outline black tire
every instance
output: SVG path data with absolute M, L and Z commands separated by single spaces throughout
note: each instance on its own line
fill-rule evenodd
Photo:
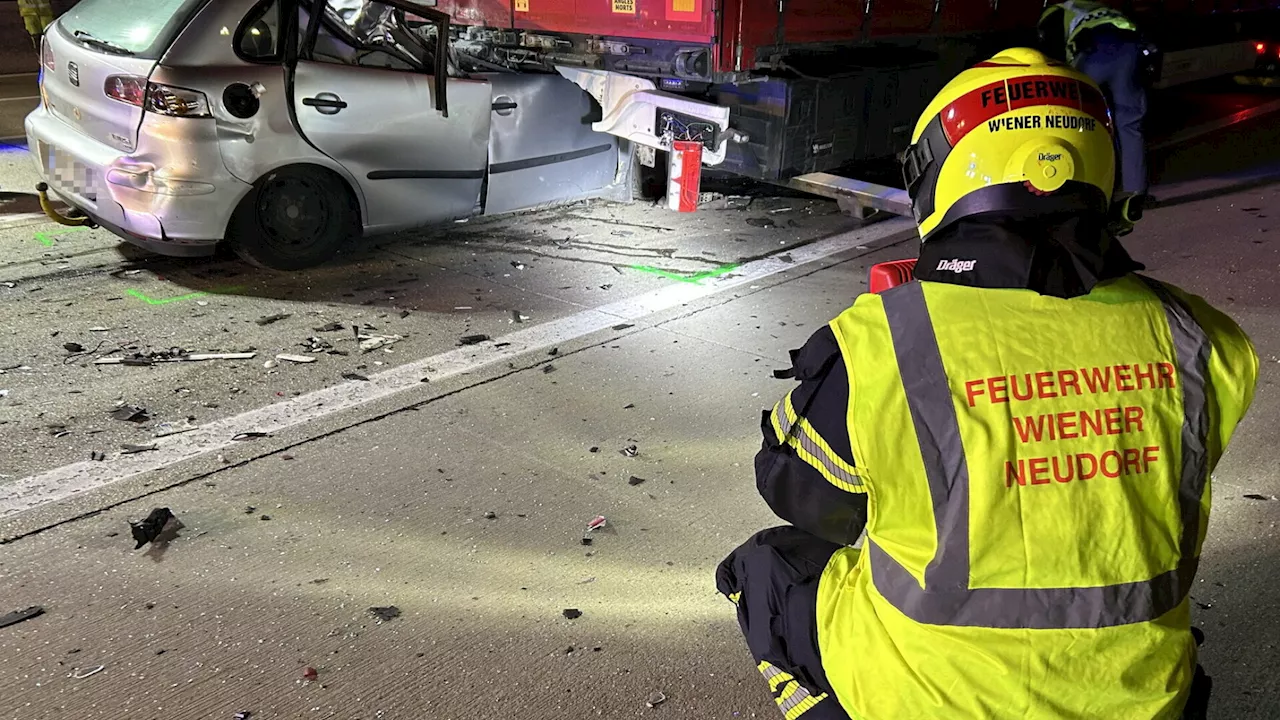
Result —
M 346 241 L 360 234 L 359 209 L 345 183 L 330 171 L 314 167 L 290 167 L 271 172 L 262 178 L 236 209 L 228 230 L 227 242 L 241 259 L 253 265 L 271 270 L 294 271 L 314 267 L 329 261 Z

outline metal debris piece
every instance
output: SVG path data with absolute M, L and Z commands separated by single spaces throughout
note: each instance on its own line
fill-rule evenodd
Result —
M 637 486 L 642 484 L 646 482 L 646 479 L 635 476 L 630 476 L 628 480 L 628 485 L 633 486 Z
M 91 332 L 110 332 L 111 328 L 103 326 L 94 326 L 87 329 Z
M 6 627 L 38 617 L 44 613 L 44 609 L 39 606 L 32 606 L 25 609 L 8 613 L 0 617 L 0 628 Z
M 621 454 L 627 457 L 637 457 L 639 454 L 638 447 L 634 444 L 626 447 L 619 451 Z
M 392 605 L 383 607 L 381 606 L 370 607 L 369 611 L 377 618 L 379 622 L 388 622 L 401 616 L 401 610 L 396 606 Z
M 753 202 L 753 197 L 742 195 L 732 195 L 724 198 L 724 203 L 725 209 L 733 209 L 740 210 L 747 209 Z
M 272 437 L 269 433 L 257 431 L 250 431 L 246 432 L 242 432 L 237 434 L 232 437 L 232 441 L 242 441 L 252 439 Z
M 104 664 L 99 666 L 86 672 L 82 673 L 77 668 L 74 672 L 68 676 L 75 680 L 85 679 L 103 671 L 105 668 Z
M 607 523 L 607 519 L 602 515 L 597 515 L 588 523 L 587 528 L 588 531 L 595 531 L 604 528 Z
M 360 334 L 357 338 L 359 341 L 359 347 L 362 353 L 368 353 L 399 341 L 404 338 L 398 335 L 374 335 Z
M 125 421 L 139 423 L 143 423 L 149 420 L 150 418 L 146 410 L 142 407 L 130 405 L 123 405 L 107 413 L 114 419 L 121 421 Z
M 368 382 L 369 378 L 366 376 L 358 373 L 350 372 L 345 372 L 341 374 L 343 379 L 364 382 Z
M 569 620 L 574 620 L 579 618 L 584 614 L 581 610 L 575 608 L 567 608 L 562 611 L 564 617 Z
M 483 518 L 491 520 L 497 519 L 498 515 L 493 511 L 487 511 L 483 514 Z
M 154 509 L 141 521 L 137 523 L 130 522 L 131 534 L 136 543 L 135 550 L 157 539 L 171 521 L 177 521 L 175 517 L 168 507 Z
M 490 340 L 489 335 L 479 334 L 463 336 L 459 341 L 459 346 L 464 346 L 475 345 Z
M 214 360 L 238 360 L 253 359 L 257 356 L 255 352 L 234 352 L 232 353 L 195 353 L 171 357 L 157 357 L 138 355 L 99 358 L 94 361 L 93 365 L 121 365 L 144 366 L 167 362 L 190 362 Z
M 768 211 L 769 215 L 774 215 L 786 213 L 790 212 L 794 209 L 788 205 L 783 207 L 776 208 Z
M 313 356 L 287 354 L 279 354 L 275 356 L 277 360 L 285 361 L 293 363 L 313 363 L 317 359 Z
M 156 426 L 153 432 L 153 437 L 160 438 L 172 435 L 186 433 L 198 429 L 199 426 L 192 423 L 192 418 L 187 418 L 181 423 L 174 423 L 170 422 L 162 423 Z
M 125 455 L 137 454 L 145 452 L 154 451 L 158 449 L 157 445 L 153 443 L 149 444 L 130 444 L 126 443 L 121 445 L 121 452 Z
M 311 667 L 306 667 L 303 672 L 303 679 L 310 682 L 318 679 L 318 672 L 315 668 Z
M 72 342 L 68 342 L 63 344 L 64 349 L 68 352 L 73 353 L 81 353 L 85 351 L 84 346 L 78 343 Z
M 345 329 L 345 327 L 342 323 L 334 322 L 330 322 L 321 326 L 313 328 L 313 331 L 318 332 L 337 332 Z
M 291 317 L 292 313 L 281 313 L 272 315 L 264 316 L 255 321 L 258 326 L 266 326 Z
M 665 702 L 667 698 L 662 692 L 654 691 L 647 698 L 646 703 L 647 707 L 654 708 Z

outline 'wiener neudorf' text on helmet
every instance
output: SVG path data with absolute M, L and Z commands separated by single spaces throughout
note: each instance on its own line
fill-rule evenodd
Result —
M 960 73 L 936 96 L 917 123 L 910 148 L 904 153 L 903 172 L 922 239 L 926 240 L 960 219 L 990 213 L 1005 213 L 1024 217 L 1059 212 L 1106 213 L 1113 191 L 1115 163 L 1111 118 L 1104 96 L 1090 79 L 1034 50 L 1015 47 Z

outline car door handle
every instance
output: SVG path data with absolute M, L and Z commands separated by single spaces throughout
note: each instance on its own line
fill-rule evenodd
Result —
M 332 93 L 318 93 L 317 96 L 304 98 L 302 101 L 304 105 L 316 108 L 316 110 L 322 114 L 331 115 L 335 114 L 348 107 L 348 104 L 340 99 L 340 97 Z
M 512 115 L 518 106 L 516 101 L 510 97 L 506 96 L 501 96 L 492 101 L 491 109 L 497 114 L 504 117 Z

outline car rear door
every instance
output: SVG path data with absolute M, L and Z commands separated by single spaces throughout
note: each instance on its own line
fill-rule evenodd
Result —
M 487 82 L 450 78 L 438 84 L 433 43 L 422 41 L 422 28 L 414 28 L 405 15 L 433 14 L 431 10 L 400 1 L 352 3 L 341 0 L 315 0 L 316 18 L 299 25 L 307 30 L 293 72 L 293 112 L 300 130 L 310 144 L 344 166 L 361 185 L 367 206 L 366 227 L 382 231 L 406 228 L 468 216 L 478 211 L 487 162 L 491 92 Z
M 589 196 L 614 182 L 618 164 L 618 146 L 616 137 L 592 130 L 592 122 L 599 119 L 600 110 L 594 99 L 574 83 L 558 75 L 496 73 L 484 75 L 493 88 L 489 174 L 485 205 L 487 215 Z

